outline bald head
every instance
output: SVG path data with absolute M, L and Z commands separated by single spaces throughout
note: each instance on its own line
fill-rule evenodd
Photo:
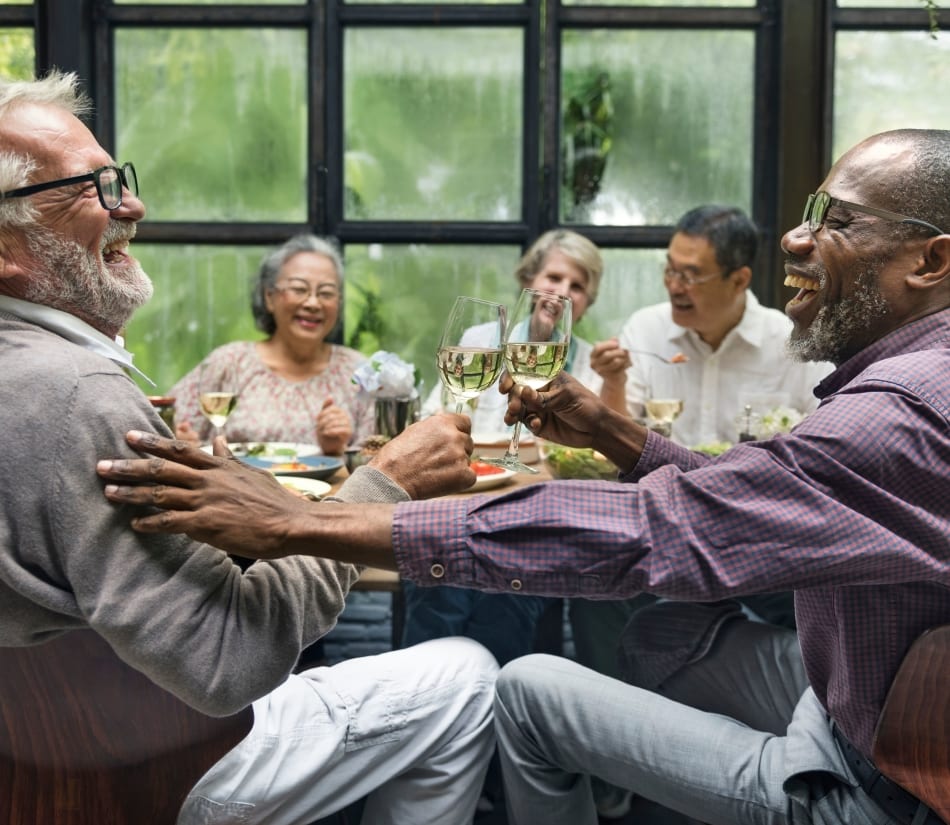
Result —
M 834 166 L 839 184 L 868 193 L 869 201 L 882 208 L 924 220 L 950 233 L 950 130 L 901 129 L 881 133 L 867 138 L 844 154 Z

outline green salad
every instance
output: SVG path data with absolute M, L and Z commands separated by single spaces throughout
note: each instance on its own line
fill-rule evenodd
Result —
M 592 479 L 617 480 L 618 468 L 602 454 L 590 448 L 579 448 L 569 447 L 553 444 L 544 444 L 543 449 L 543 457 L 553 477 L 563 479 Z
M 690 449 L 701 452 L 714 457 L 722 454 L 733 446 L 732 442 L 724 441 L 714 441 L 694 446 Z

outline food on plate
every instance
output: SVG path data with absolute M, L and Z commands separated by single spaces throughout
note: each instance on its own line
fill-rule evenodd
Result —
M 470 467 L 478 477 L 497 474 L 505 472 L 504 468 L 483 462 L 478 460 L 472 460 L 470 463 Z
M 568 447 L 545 442 L 541 449 L 542 457 L 553 477 L 560 479 L 590 479 L 617 480 L 618 468 L 601 453 L 590 448 L 582 448 Z
M 699 452 L 715 457 L 720 455 L 732 447 L 732 443 L 728 441 L 713 441 L 691 447 L 693 450 Z
M 312 469 L 311 466 L 305 463 L 293 461 L 294 462 L 276 463 L 267 469 L 275 473 L 284 472 L 300 472 Z

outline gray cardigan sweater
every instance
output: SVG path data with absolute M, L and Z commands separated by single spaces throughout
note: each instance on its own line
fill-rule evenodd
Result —
M 331 629 L 360 570 L 354 566 L 321 559 L 296 557 L 255 564 L 243 573 L 224 552 L 179 535 L 142 535 L 128 526 L 133 509 L 106 501 L 94 465 L 99 458 L 135 456 L 123 437 L 130 428 L 169 433 L 140 390 L 115 363 L 39 326 L 0 312 L 0 463 L 0 646 L 33 645 L 72 628 L 91 627 L 108 641 L 120 657 L 193 707 L 212 715 L 232 714 L 278 686 L 292 670 L 301 650 Z M 380 472 L 364 466 L 344 486 L 338 498 L 366 502 L 407 500 L 405 492 Z

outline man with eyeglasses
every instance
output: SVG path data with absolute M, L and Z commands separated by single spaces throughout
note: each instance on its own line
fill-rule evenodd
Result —
M 667 248 L 663 279 L 670 300 L 634 311 L 618 338 L 597 344 L 590 359 L 603 374 L 621 362 L 626 349 L 633 351 L 632 364 L 626 372 L 625 398 L 601 392 L 602 399 L 616 410 L 641 417 L 648 398 L 673 398 L 683 400 L 683 410 L 672 426 L 672 439 L 689 447 L 736 441 L 748 404 L 750 421 L 773 408 L 784 407 L 808 414 L 818 405 L 812 389 L 832 368 L 832 364 L 799 362 L 790 357 L 785 346 L 793 324 L 782 312 L 761 305 L 749 287 L 758 243 L 758 227 L 741 209 L 712 203 L 689 210 L 677 221 Z M 675 676 L 687 663 L 696 664 L 714 649 L 715 637 L 725 623 L 743 619 L 741 604 L 732 600 L 708 605 L 682 602 L 657 604 L 654 596 L 644 593 L 628 600 L 570 600 L 570 618 L 577 662 L 618 679 L 622 675 L 639 686 L 652 689 Z M 747 597 L 742 605 L 757 618 L 794 628 L 794 614 L 790 592 Z M 630 807 L 629 795 L 595 781 L 594 790 L 599 812 L 606 819 L 621 818 Z M 688 360 L 673 365 L 635 354 L 639 351 L 656 352 L 669 358 L 679 351 Z M 617 656 L 622 635 L 625 652 L 623 670 Z M 635 612 L 637 621 L 624 630 Z
M 89 628 L 105 639 L 119 657 L 192 707 L 218 717 L 254 706 L 251 732 L 202 777 L 183 805 L 178 825 L 244 822 L 265 825 L 309 825 L 365 797 L 364 822 L 470 824 L 494 744 L 490 709 L 497 666 L 489 652 L 469 639 L 436 640 L 405 650 L 292 673 L 302 650 L 333 627 L 361 567 L 301 557 L 242 569 L 218 549 L 177 536 L 142 536 L 131 529 L 128 514 L 103 499 L 101 483 L 86 468 L 104 451 L 126 450 L 124 435 L 129 426 L 171 434 L 126 371 L 134 371 L 130 356 L 115 338 L 136 309 L 149 299 L 153 286 L 128 247 L 145 212 L 133 164 L 116 165 L 79 118 L 88 107 L 75 76 L 54 72 L 41 81 L 0 81 L 0 372 L 3 376 L 0 559 L 0 646 L 27 646 L 74 629 Z M 468 464 L 472 444 L 465 416 L 440 416 L 418 424 L 408 438 L 383 448 L 372 467 L 359 468 L 338 493 L 341 500 L 382 502 L 463 489 L 476 480 Z M 293 496 L 264 474 L 282 495 Z
M 683 411 L 673 423 L 672 438 L 689 447 L 721 442 L 735 442 L 742 427 L 742 413 L 748 403 L 756 416 L 780 405 L 808 414 L 818 404 L 811 390 L 832 368 L 826 364 L 805 364 L 791 360 L 784 347 L 792 324 L 782 312 L 761 305 L 749 287 L 758 243 L 758 228 L 740 209 L 711 203 L 691 209 L 677 221 L 667 249 L 663 278 L 669 301 L 634 311 L 617 338 L 597 344 L 592 355 L 592 366 L 603 374 L 623 363 L 623 350 L 631 350 L 633 363 L 626 372 L 625 398 L 601 396 L 615 409 L 643 418 L 648 398 L 675 398 L 684 401 Z M 687 360 L 672 366 L 654 358 L 636 355 L 637 351 L 655 352 L 668 358 L 681 352 Z
M 741 649 L 732 670 L 691 669 L 692 685 L 671 685 L 701 698 L 693 705 L 611 679 L 562 657 L 530 655 L 503 667 L 496 688 L 495 715 L 511 825 L 594 825 L 596 817 L 588 776 L 593 775 L 712 825 L 941 825 L 935 813 L 875 767 L 871 754 L 874 732 L 889 687 L 909 646 L 923 631 L 950 621 L 950 131 L 907 129 L 874 135 L 844 154 L 829 173 L 801 223 L 783 236 L 786 284 L 799 290 L 785 308 L 794 325 L 790 347 L 797 357 L 832 362 L 836 368 L 818 386 L 819 407 L 789 433 L 738 445 L 716 458 L 688 450 L 630 420 L 563 374 L 541 391 L 501 384 L 510 394 L 507 421 L 523 417 L 532 432 L 568 445 L 597 448 L 621 468 L 621 483 L 558 480 L 495 497 L 355 507 L 288 502 L 236 463 L 147 434 L 129 434 L 130 443 L 165 460 L 105 461 L 99 467 L 107 498 L 119 504 L 159 505 L 165 512 L 136 519 L 132 526 L 146 533 L 183 531 L 252 557 L 315 553 L 392 568 L 414 581 L 549 595 L 624 598 L 642 590 L 675 600 L 708 601 L 784 589 L 795 590 L 798 632 L 759 623 L 728 623 L 714 644 Z

